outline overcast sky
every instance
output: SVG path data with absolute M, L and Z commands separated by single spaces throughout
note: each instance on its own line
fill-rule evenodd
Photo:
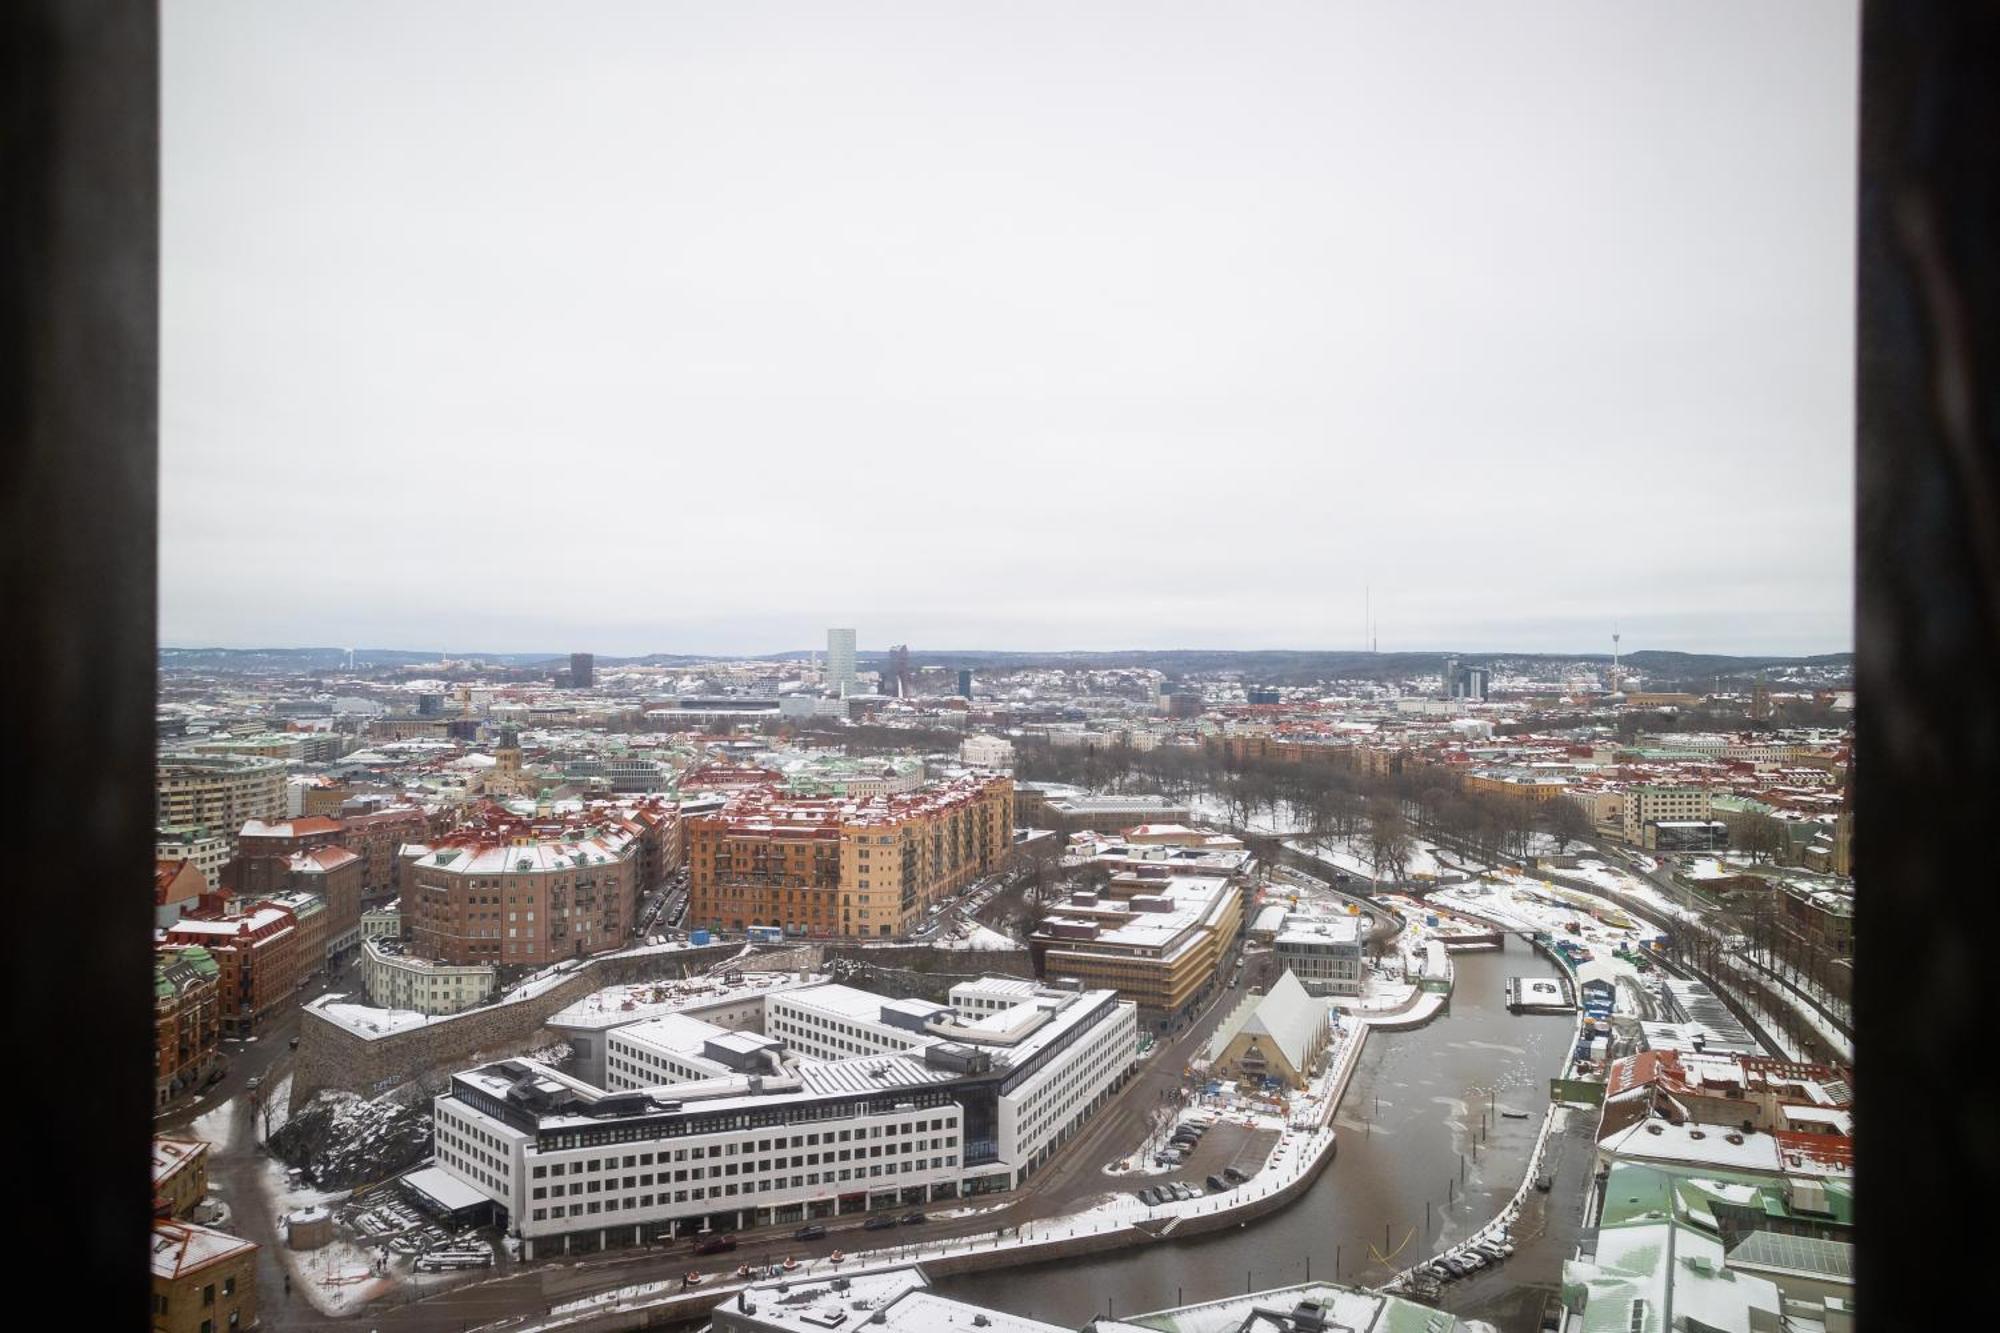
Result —
M 1833 652 L 1850 648 L 1856 9 L 1836 2 L 1129 4 L 599 4 L 165 0 L 161 633 L 167 645 L 412 647 L 467 651 L 758 652 L 822 645 L 825 625 L 856 625 L 862 648 L 1362 647 L 1369 588 L 1382 649 L 1607 651 L 1614 621 L 1631 649 Z

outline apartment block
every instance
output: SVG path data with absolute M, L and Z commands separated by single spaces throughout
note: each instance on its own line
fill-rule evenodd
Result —
M 932 785 L 916 792 L 838 799 L 802 799 L 759 785 L 735 793 L 718 812 L 690 815 L 684 822 L 691 882 L 689 922 L 733 931 L 756 925 L 777 925 L 791 935 L 894 937 L 916 925 L 928 907 L 972 880 L 999 871 L 1011 851 L 1013 819 L 1012 782 L 1004 776 L 975 776 Z
M 1708 821 L 1712 815 L 1712 794 L 1707 788 L 1686 786 L 1642 786 L 1628 787 L 1623 794 L 1621 814 L 1625 839 L 1636 845 L 1643 845 L 1646 826 L 1661 822 Z

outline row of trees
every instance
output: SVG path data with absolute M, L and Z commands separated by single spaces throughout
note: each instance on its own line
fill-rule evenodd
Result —
M 1220 802 L 1225 819 L 1241 827 L 1265 821 L 1285 832 L 1344 839 L 1366 836 L 1372 862 L 1401 876 L 1415 837 L 1439 841 L 1485 856 L 1527 856 L 1537 834 L 1547 836 L 1559 852 L 1591 838 L 1595 832 L 1586 810 L 1567 799 L 1533 802 L 1506 794 L 1463 790 L 1446 775 L 1414 765 L 1402 773 L 1374 774 L 1328 759 L 1299 762 L 1233 758 L 1221 747 L 1173 747 L 1139 751 L 1125 745 L 1056 747 L 1031 737 L 1017 743 L 1017 776 L 1026 780 L 1063 782 L 1099 790 L 1158 794 L 1185 801 L 1205 794 Z

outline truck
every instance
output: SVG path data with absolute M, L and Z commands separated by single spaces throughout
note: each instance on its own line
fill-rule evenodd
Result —
M 689 932 L 689 940 L 690 944 L 698 947 L 708 945 L 712 939 L 710 931 L 706 929 L 694 929 Z

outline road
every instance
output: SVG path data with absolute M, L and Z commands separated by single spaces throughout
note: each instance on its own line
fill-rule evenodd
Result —
M 257 1079 L 261 1088 L 273 1087 L 288 1063 L 291 1039 L 298 1035 L 303 1005 L 331 991 L 354 992 L 362 989 L 357 962 L 351 957 L 346 963 L 297 992 L 293 1001 L 280 1004 L 255 1030 L 250 1039 L 225 1039 L 220 1047 L 228 1066 L 224 1078 L 197 1098 L 184 1101 L 155 1118 L 155 1134 L 170 1135 L 184 1130 L 190 1122 L 220 1106 L 245 1096 L 250 1080 Z

